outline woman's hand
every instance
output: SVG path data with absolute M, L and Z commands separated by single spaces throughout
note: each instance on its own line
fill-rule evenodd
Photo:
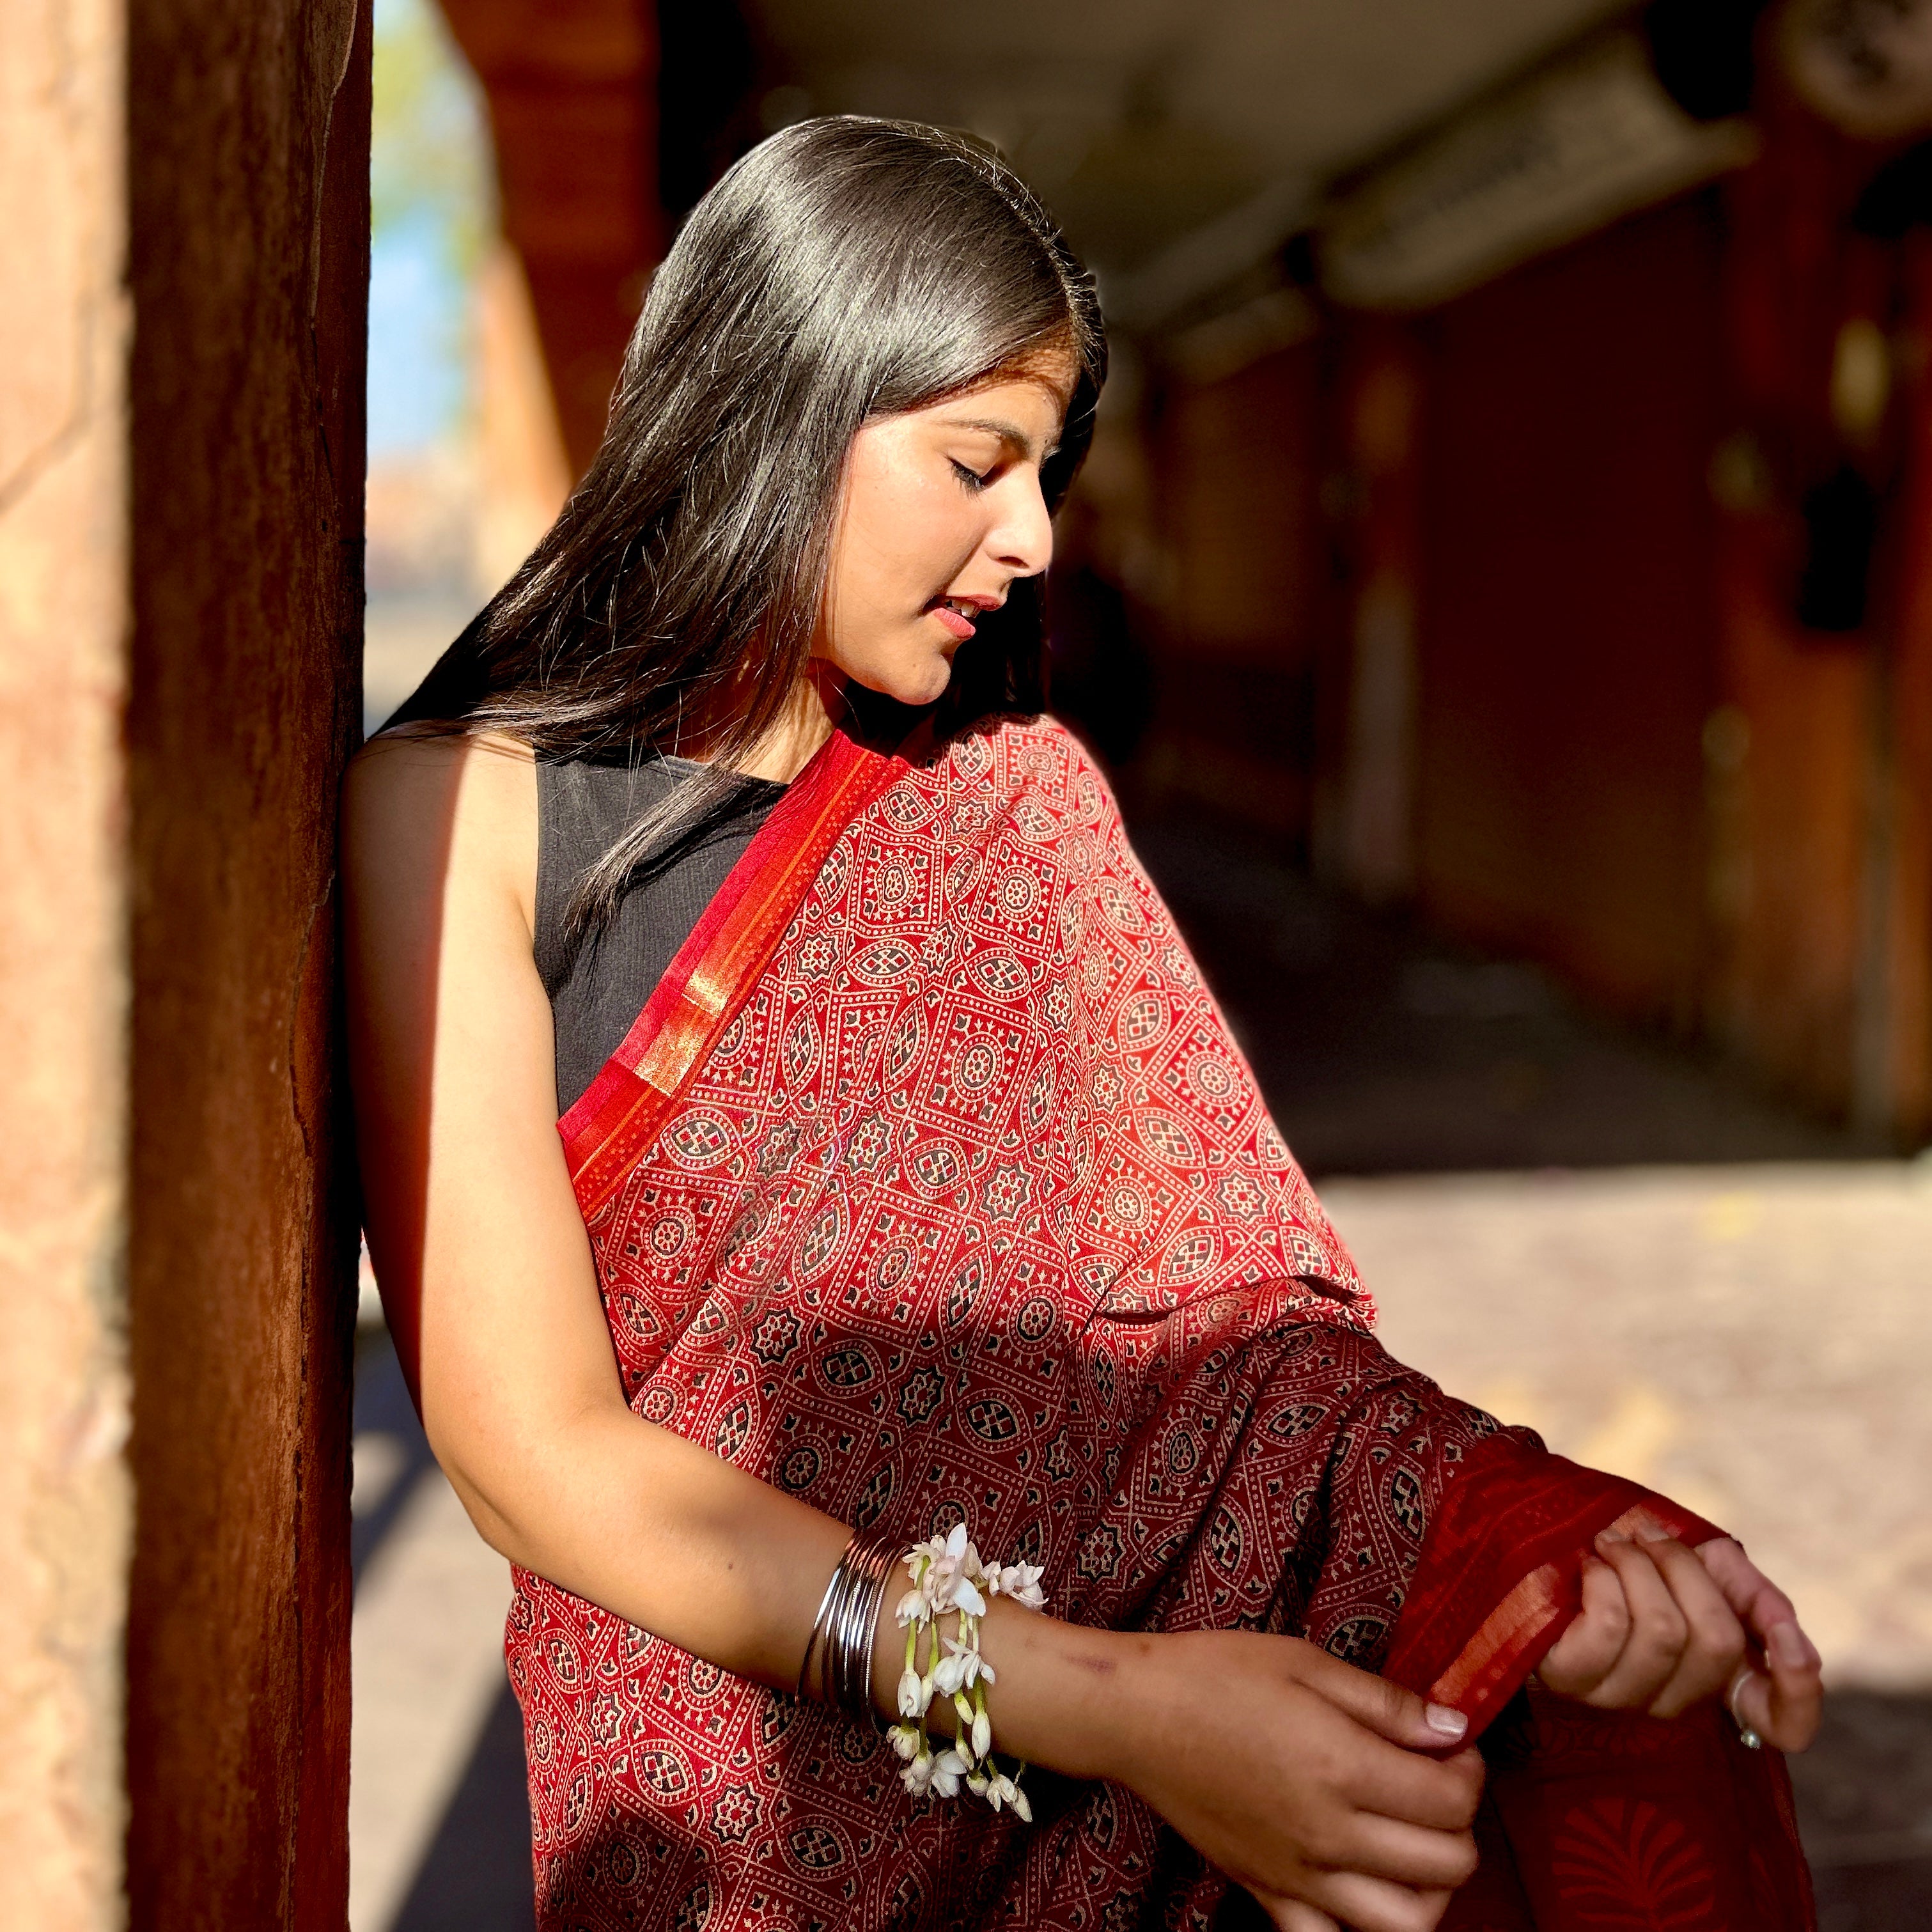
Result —
M 1254 1894 L 1282 1932 L 1330 1932 L 1338 1921 L 1361 1932 L 1429 1932 L 1477 1862 L 1471 1828 L 1483 1784 L 1482 1762 L 1473 1748 L 1459 1748 L 1466 1720 L 1300 1640 L 1243 1632 L 1168 1635 L 1148 1641 L 1132 1670 L 1138 1738 L 1132 1757 L 1110 1774 L 1136 1791 L 1204 1855 Z
M 1730 1538 L 1715 1539 L 1694 1551 L 1654 1526 L 1640 1528 L 1636 1539 L 1608 1531 L 1597 1539 L 1598 1556 L 1584 1560 L 1582 1611 L 1546 1658 L 1538 1673 L 1546 1688 L 1598 1708 L 1642 1710 L 1656 1717 L 1672 1718 L 1706 1696 L 1726 1694 L 1733 1714 L 1767 1742 L 1783 1750 L 1802 1750 L 1816 1733 L 1822 1696 L 1819 1655 L 1798 1628 L 1790 1601 L 1772 1586 Z
M 1820 1655 L 1799 1626 L 1791 1601 L 1751 1563 L 1741 1545 L 1726 1536 L 1699 1545 L 1696 1553 L 1746 1630 L 1747 1651 L 1726 1688 L 1726 1701 L 1734 1716 L 1774 1748 L 1788 1752 L 1802 1751 L 1814 1741 L 1820 1722 L 1822 1693 Z

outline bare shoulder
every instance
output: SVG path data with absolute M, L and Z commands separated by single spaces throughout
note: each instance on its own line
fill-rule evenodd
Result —
M 352 759 L 343 786 L 342 852 L 347 887 L 352 897 L 394 907 L 399 901 L 506 894 L 529 916 L 533 908 L 537 836 L 535 760 L 529 745 L 500 734 L 442 735 L 398 731 L 371 740 Z

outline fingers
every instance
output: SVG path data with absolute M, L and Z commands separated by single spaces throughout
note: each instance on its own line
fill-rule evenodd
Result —
M 1280 1932 L 1342 1932 L 1335 1920 L 1317 1908 L 1303 1901 L 1288 1899 L 1263 1900 L 1270 1919 Z
M 1769 1720 L 1760 1735 L 1782 1751 L 1801 1751 L 1808 1748 L 1816 1736 L 1822 1712 L 1822 1688 L 1820 1657 L 1794 1618 L 1773 1624 L 1764 1645 L 1771 1672 L 1771 1688 L 1766 1714 Z
M 1313 1903 L 1353 1932 L 1433 1932 L 1453 1895 L 1449 1891 L 1420 1891 L 1351 1870 L 1321 1875 L 1310 1882 L 1309 1892 Z
M 1650 1558 L 1669 1590 L 1686 1633 L 1674 1670 L 1647 1709 L 1654 1716 L 1668 1718 L 1726 1688 L 1744 1653 L 1744 1631 L 1718 1586 L 1698 1557 L 1688 1546 L 1660 1532 L 1642 1532 L 1637 1546 Z
M 1822 1708 L 1821 1658 L 1798 1624 L 1790 1600 L 1766 1578 L 1734 1540 L 1723 1537 L 1699 1546 L 1695 1552 L 1762 1654 L 1766 1670 L 1748 1664 L 1734 1675 L 1730 1702 L 1734 1715 L 1775 1748 L 1791 1753 L 1806 1749 L 1816 1735 Z
M 1796 1612 L 1790 1600 L 1752 1563 L 1741 1545 L 1726 1536 L 1699 1545 L 1694 1552 L 1724 1595 L 1730 1606 L 1760 1644 L 1767 1638 L 1770 1630 L 1780 1622 L 1796 1621 Z
M 1600 1562 L 1586 1558 L 1582 1580 L 1583 1608 L 1539 1668 L 1548 1688 L 1600 1708 L 1642 1709 L 1662 1718 L 1676 1715 L 1705 1697 L 1726 1691 L 1733 1714 L 1763 1740 L 1782 1750 L 1802 1750 L 1815 1735 L 1822 1702 L 1819 1655 L 1798 1625 L 1790 1604 L 1730 1538 L 1713 1539 L 1693 1552 L 1653 1525 L 1642 1529 L 1638 1542 L 1610 1531 L 1597 1539 Z M 1754 1638 L 1764 1655 L 1766 1669 L 1756 1669 L 1746 1647 Z
M 1789 1624 L 1798 1630 L 1798 1646 L 1790 1652 L 1796 1667 L 1818 1668 L 1822 1660 L 1802 1631 L 1791 1600 L 1768 1580 L 1735 1541 L 1726 1537 L 1700 1546 L 1695 1552 L 1724 1595 L 1732 1611 L 1743 1621 L 1748 1635 L 1762 1648 L 1768 1647 L 1772 1631 L 1782 1625 Z
M 1822 1685 L 1818 1654 L 1794 1619 L 1774 1624 L 1764 1648 L 1768 1672 L 1742 1664 L 1734 1678 L 1729 1701 L 1733 1715 L 1772 1747 L 1787 1753 L 1804 1750 L 1815 1738 L 1822 1711 Z
M 1646 1549 L 1618 1532 L 1606 1532 L 1596 1540 L 1598 1551 L 1616 1573 L 1623 1589 L 1630 1625 L 1622 1649 L 1612 1669 L 1583 1701 L 1598 1708 L 1648 1710 L 1675 1673 L 1689 1640 L 1689 1626 L 1660 1569 Z
M 1467 1831 L 1430 1830 L 1398 1819 L 1366 1815 L 1358 1819 L 1346 1867 L 1352 1871 L 1403 1884 L 1412 1888 L 1452 1890 L 1466 1882 L 1477 1868 L 1477 1851 L 1472 1835 Z
M 1380 1752 L 1354 1771 L 1346 1786 L 1352 1803 L 1364 1814 L 1439 1832 L 1466 1833 L 1474 1820 L 1484 1788 L 1485 1768 L 1479 1752 L 1471 1746 L 1446 1760 L 1437 1760 L 1393 1749 Z
M 1391 1682 L 1334 1659 L 1323 1658 L 1306 1680 L 1328 1701 L 1382 1738 L 1409 1750 L 1440 1750 L 1456 1748 L 1467 1733 L 1468 1720 L 1461 1712 L 1426 1700 Z
M 1621 1579 L 1612 1565 L 1594 1556 L 1586 1556 L 1582 1568 L 1582 1609 L 1540 1665 L 1537 1673 L 1546 1686 L 1560 1694 L 1582 1700 L 1588 1698 L 1608 1676 L 1622 1652 L 1630 1632 L 1630 1617 Z

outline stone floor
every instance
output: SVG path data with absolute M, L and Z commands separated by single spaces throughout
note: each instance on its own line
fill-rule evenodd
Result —
M 1932 1924 L 1932 1163 L 1893 1159 L 1776 1104 L 1715 1064 L 1597 1022 L 1527 968 L 1466 956 L 1326 899 L 1287 871 L 1198 830 L 1169 825 L 1140 836 L 1144 856 L 1188 930 L 1282 1120 L 1377 1294 L 1392 1348 L 1570 1455 L 1653 1483 L 1735 1529 L 1791 1593 L 1826 1655 L 1832 1692 L 1824 1736 L 1792 1768 L 1819 1884 L 1822 1932 L 1921 1932 Z M 477 1541 L 421 1442 L 387 1340 L 368 1330 L 358 1366 L 356 1688 L 352 1844 L 354 1932 L 510 1932 L 532 1923 L 520 1736 L 500 1661 L 504 1566 Z

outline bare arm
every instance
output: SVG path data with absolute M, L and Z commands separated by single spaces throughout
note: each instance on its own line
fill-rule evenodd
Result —
M 584 1232 L 555 1129 L 554 1048 L 548 1000 L 531 958 L 536 830 L 534 767 L 520 747 L 405 741 L 372 746 L 351 776 L 345 820 L 352 1060 L 369 1238 L 390 1321 L 434 1450 L 484 1537 L 509 1558 L 741 1675 L 790 1688 L 822 1586 L 846 1540 L 840 1524 L 631 1413 L 624 1401 Z

